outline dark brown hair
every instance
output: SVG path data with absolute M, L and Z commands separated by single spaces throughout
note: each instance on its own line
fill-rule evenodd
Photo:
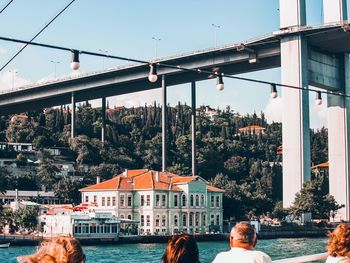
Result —
M 169 240 L 164 254 L 162 258 L 162 263 L 199 263 L 199 253 L 197 244 L 193 236 L 188 234 L 181 234 L 179 235 L 175 235 Z
M 36 263 L 79 263 L 84 261 L 84 256 L 82 248 L 80 243 L 77 239 L 70 237 L 58 237 L 49 241 L 45 241 L 41 243 L 40 247 L 37 253 L 29 256 L 23 256 L 18 258 L 19 262 Z
M 350 225 L 348 224 L 340 224 L 332 232 L 328 234 L 329 238 L 329 241 L 327 247 L 327 253 L 333 257 L 344 256 L 350 256 Z

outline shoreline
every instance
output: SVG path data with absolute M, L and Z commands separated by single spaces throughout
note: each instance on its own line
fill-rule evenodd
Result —
M 120 236 L 119 239 L 80 239 L 81 244 L 86 246 L 93 245 L 116 244 L 158 243 L 166 243 L 171 236 L 169 235 L 160 236 L 156 235 L 150 236 Z M 309 238 L 326 237 L 326 233 L 328 232 L 328 229 L 324 229 L 294 230 L 277 230 L 275 231 L 261 231 L 257 234 L 259 239 L 266 239 L 289 238 Z M 3 236 L 0 236 L 0 241 L 4 242 L 9 241 L 11 244 L 11 246 L 37 246 L 41 241 L 50 238 L 45 238 L 28 235 L 7 235 Z M 195 237 L 198 242 L 216 241 L 227 241 L 229 238 L 229 233 L 223 233 L 221 234 L 211 234 L 195 235 Z

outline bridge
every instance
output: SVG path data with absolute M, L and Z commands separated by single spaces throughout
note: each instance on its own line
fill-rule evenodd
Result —
M 281 83 L 302 89 L 282 89 L 284 109 L 283 114 L 283 202 L 285 207 L 290 206 L 296 193 L 301 189 L 303 183 L 310 179 L 309 97 L 308 87 L 311 85 L 332 92 L 339 92 L 350 95 L 350 43 L 349 24 L 347 20 L 346 0 L 323 0 L 324 10 L 324 25 L 311 27 L 306 25 L 306 13 L 305 0 L 280 0 L 280 30 L 264 36 L 237 44 L 189 53 L 154 61 L 152 63 L 167 64 L 173 67 L 159 67 L 158 74 L 163 77 L 153 84 L 147 80 L 149 64 L 140 63 L 123 67 L 21 88 L 11 92 L 0 94 L 0 113 L 6 114 L 65 104 L 72 103 L 72 136 L 75 136 L 75 102 L 102 98 L 102 109 L 104 113 L 106 97 L 163 87 L 162 109 L 163 119 L 163 170 L 166 170 L 166 123 L 167 87 L 185 83 L 191 83 L 192 97 L 192 173 L 196 174 L 195 145 L 195 105 L 196 82 L 208 79 L 208 74 L 201 74 L 198 70 L 214 72 L 218 70 L 222 73 L 232 75 L 277 67 L 281 67 Z M 339 220 L 350 220 L 349 165 L 349 112 L 350 108 L 349 99 L 343 96 L 328 94 L 328 117 L 330 184 L 330 192 L 340 204 L 346 205 L 335 217 Z M 104 141 L 104 128 L 102 128 L 102 141 Z M 194 69 L 194 71 L 187 71 L 180 68 Z M 101 124 L 105 127 L 104 117 Z

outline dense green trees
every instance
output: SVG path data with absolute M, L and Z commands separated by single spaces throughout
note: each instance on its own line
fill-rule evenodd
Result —
M 162 165 L 161 152 L 161 107 L 155 103 L 141 107 L 107 109 L 106 144 L 101 144 L 101 110 L 85 102 L 77 107 L 77 137 L 70 140 L 70 120 L 71 112 L 69 107 L 51 108 L 44 111 L 30 112 L 27 122 L 11 122 L 9 117 L 0 118 L 0 137 L 12 142 L 32 142 L 36 148 L 41 150 L 52 146 L 67 147 L 71 149 L 66 159 L 82 165 L 90 165 L 90 172 L 81 174 L 81 180 L 75 184 L 74 180 L 56 175 L 56 170 L 52 159 L 43 155 L 34 178 L 28 175 L 18 179 L 20 186 L 27 180 L 32 187 L 43 185 L 48 189 L 54 189 L 56 194 L 68 202 L 78 200 L 71 189 L 95 182 L 97 175 L 101 175 L 104 180 L 125 169 L 148 168 L 160 170 Z M 215 185 L 226 190 L 224 202 L 224 212 L 226 217 L 246 218 L 273 211 L 277 203 L 282 197 L 282 179 L 281 156 L 277 154 L 277 147 L 282 144 L 281 123 L 267 124 L 263 113 L 242 115 L 230 109 L 216 110 L 215 115 L 207 112 L 208 107 L 202 106 L 197 111 L 197 174 L 208 180 L 212 180 Z M 174 107 L 169 106 L 167 119 L 168 171 L 188 176 L 191 172 L 191 108 L 180 103 Z M 325 128 L 311 132 L 312 160 L 314 164 L 327 161 L 327 131 Z M 259 125 L 265 128 L 266 134 L 239 134 L 238 129 L 249 125 Z M 10 156 L 15 159 L 16 154 L 0 149 L 0 156 Z M 6 177 L 0 170 L 0 176 Z M 19 162 L 25 161 L 21 158 Z

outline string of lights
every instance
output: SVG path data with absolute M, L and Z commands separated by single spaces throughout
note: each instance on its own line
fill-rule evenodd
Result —
M 0 14 L 11 4 L 14 0 L 10 0 L 0 11 Z
M 273 99 L 278 97 L 277 89 L 276 88 L 277 86 L 281 87 L 288 88 L 310 92 L 316 92 L 316 104 L 321 106 L 322 102 L 322 93 L 331 95 L 340 96 L 346 98 L 350 98 L 350 95 L 339 92 L 330 91 L 313 89 L 308 87 L 302 87 L 296 86 L 280 83 L 256 79 L 243 77 L 212 71 L 200 69 L 194 69 L 183 67 L 179 65 L 174 65 L 161 62 L 150 62 L 148 61 L 107 54 L 74 49 L 70 48 L 47 44 L 40 43 L 5 37 L 0 36 L 0 40 L 8 41 L 42 47 L 72 52 L 71 68 L 75 70 L 79 69 L 80 65 L 79 59 L 79 55 L 82 54 L 100 57 L 115 59 L 149 65 L 150 69 L 148 80 L 153 83 L 158 80 L 157 69 L 158 67 L 162 67 L 180 70 L 190 72 L 195 72 L 199 74 L 206 74 L 210 77 L 216 76 L 217 81 L 216 85 L 218 90 L 222 91 L 224 89 L 224 85 L 223 78 L 227 78 L 269 85 L 271 89 L 271 94 L 270 94 Z
M 34 40 L 55 20 L 75 1 L 76 0 L 73 0 L 65 6 L 59 13 L 44 26 L 31 40 L 26 43 L 25 44 L 22 48 L 11 57 L 0 69 L 0 72 L 14 59 Z

